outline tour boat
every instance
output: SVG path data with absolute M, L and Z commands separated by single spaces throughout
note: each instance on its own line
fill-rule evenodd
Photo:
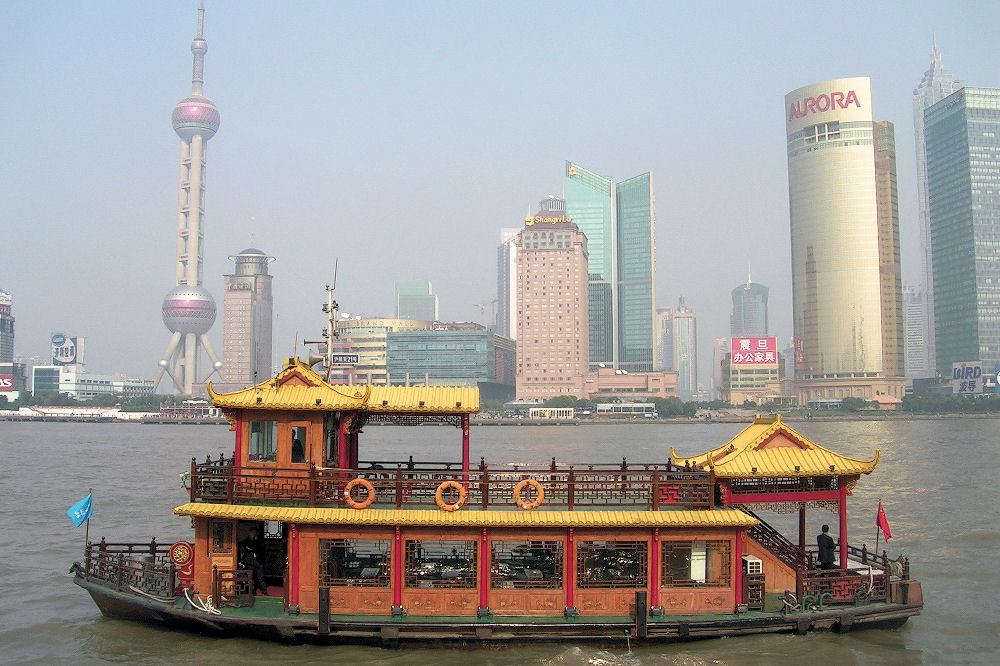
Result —
M 208 633 L 296 642 L 358 642 L 392 646 L 420 641 L 500 642 L 512 639 L 617 642 L 665 641 L 764 633 L 899 627 L 923 608 L 920 583 L 910 578 L 909 562 L 855 547 L 847 538 L 847 500 L 860 477 L 873 471 L 880 455 L 866 461 L 841 456 L 804 438 L 778 416 L 760 417 L 721 447 L 693 457 L 666 456 L 647 463 L 594 464 L 584 463 L 500 464 L 470 460 L 470 420 L 479 408 L 479 389 L 429 386 L 332 385 L 307 362 L 291 357 L 275 378 L 233 393 L 208 392 L 235 432 L 232 456 L 193 462 L 185 476 L 190 500 L 172 511 L 191 518 L 194 533 L 190 541 L 137 543 L 90 542 L 71 572 L 104 614 Z M 361 435 L 368 424 L 437 425 L 442 436 L 458 430 L 454 453 L 441 463 L 416 450 L 404 460 L 386 460 L 373 450 L 359 458 Z M 806 511 L 832 512 L 839 541 L 835 568 L 818 568 L 815 545 L 806 543 Z M 798 534 L 789 540 L 757 513 L 798 514 Z

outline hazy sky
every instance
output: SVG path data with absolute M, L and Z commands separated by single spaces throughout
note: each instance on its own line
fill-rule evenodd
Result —
M 792 333 L 784 94 L 800 86 L 837 77 L 871 76 L 875 118 L 895 123 L 905 283 L 919 281 L 911 95 L 929 64 L 934 35 L 947 67 L 967 85 L 1000 87 L 996 42 L 999 2 L 613 2 L 226 2 L 207 0 L 205 94 L 221 109 L 221 129 L 208 145 L 204 284 L 215 296 L 220 314 L 210 336 L 220 354 L 222 275 L 233 270 L 227 257 L 252 246 L 274 255 L 275 362 L 293 353 L 296 336 L 317 339 L 325 318 L 320 308 L 339 259 L 336 298 L 345 312 L 391 315 L 395 280 L 429 280 L 439 296 L 441 320 L 484 320 L 478 304 L 496 296 L 496 252 L 501 227 L 519 226 L 541 197 L 562 193 L 564 159 L 617 180 L 652 170 L 656 200 L 657 306 L 675 306 L 680 294 L 698 314 L 700 382 L 707 385 L 712 339 L 729 335 L 730 290 L 748 277 L 770 287 L 771 332 L 784 347 Z M 170 110 L 189 93 L 197 1 L 5 2 L 0 83 L 0 140 L 3 146 L 0 196 L 1 288 L 13 293 L 16 322 L 15 356 L 46 358 L 51 332 L 87 337 L 88 371 L 151 377 L 170 337 L 159 314 L 163 297 L 174 285 L 179 140 L 170 127 Z

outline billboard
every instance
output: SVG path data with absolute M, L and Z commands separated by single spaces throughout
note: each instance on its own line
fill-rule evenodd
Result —
M 752 338 L 731 338 L 731 366 L 776 366 L 778 362 L 776 337 Z
M 83 355 L 83 348 L 84 338 L 70 337 L 60 333 L 52 334 L 51 341 L 51 356 L 53 365 L 70 365 L 84 362 Z
M 984 381 L 983 368 L 980 361 L 969 361 L 969 362 L 952 363 L 952 384 L 953 394 L 980 394 L 984 392 Z
M 10 392 L 14 390 L 13 385 L 13 375 L 0 375 L 0 392 Z

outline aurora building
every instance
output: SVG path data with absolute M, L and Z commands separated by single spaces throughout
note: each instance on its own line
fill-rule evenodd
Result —
M 904 393 L 902 295 L 900 274 L 898 212 L 895 187 L 895 151 L 891 123 L 873 123 L 870 82 L 866 76 L 827 81 L 799 88 L 785 96 L 792 264 L 796 388 L 800 404 L 854 397 L 869 399 L 882 394 L 901 399 Z
M 632 372 L 649 372 L 653 370 L 653 332 L 655 309 L 655 268 L 654 251 L 655 225 L 652 174 L 648 172 L 618 183 L 567 161 L 565 167 L 565 213 L 586 236 L 589 257 L 588 278 L 589 322 L 589 366 L 592 371 L 600 367 L 611 367 Z
M 272 328 L 273 318 L 272 277 L 268 272 L 268 265 L 276 259 L 257 249 L 249 248 L 228 258 L 235 263 L 234 274 L 224 275 L 223 318 L 223 366 L 221 370 L 222 384 L 225 388 L 213 387 L 219 390 L 235 391 L 257 384 L 272 375 Z

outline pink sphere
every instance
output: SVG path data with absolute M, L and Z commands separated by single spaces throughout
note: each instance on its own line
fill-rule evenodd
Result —
M 216 306 L 213 298 L 207 290 L 200 286 L 180 285 L 171 290 L 164 299 L 162 306 L 162 314 L 163 322 L 170 331 L 184 334 L 193 333 L 199 335 L 206 333 L 211 329 L 216 317 Z
M 172 112 L 172 123 L 174 131 L 184 140 L 189 140 L 196 135 L 200 135 L 206 140 L 214 136 L 220 125 L 220 113 L 216 106 L 207 98 L 200 96 L 190 96 L 177 103 Z

